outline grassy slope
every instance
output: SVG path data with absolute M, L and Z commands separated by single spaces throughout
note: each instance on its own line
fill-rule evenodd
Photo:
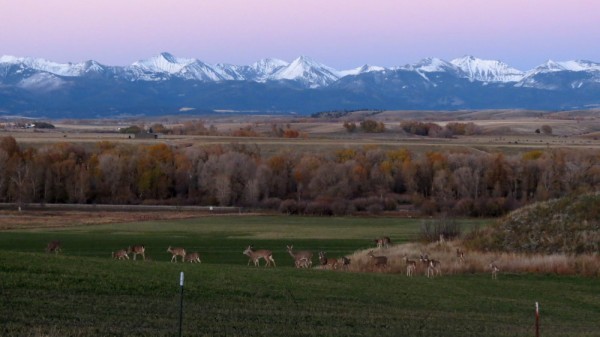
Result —
M 549 254 L 556 253 L 578 254 L 587 253 L 593 254 L 599 251 L 600 245 L 600 192 L 573 196 L 532 204 L 512 212 L 496 223 L 470 239 L 468 244 L 480 249 L 488 248 L 499 251 Z
M 534 275 L 504 275 L 495 283 L 486 275 L 467 275 L 428 279 L 421 276 L 410 279 L 402 275 L 331 272 L 320 270 L 294 270 L 290 257 L 283 252 L 286 243 L 292 241 L 277 229 L 287 225 L 295 246 L 317 249 L 322 246 L 342 255 L 371 244 L 367 239 L 381 234 L 382 229 L 398 241 L 410 238 L 417 230 L 419 223 L 394 219 L 252 218 L 248 219 L 223 217 L 206 220 L 99 226 L 56 232 L 0 232 L 0 323 L 0 336 L 150 336 L 175 335 L 177 330 L 178 273 L 185 270 L 186 279 L 184 332 L 186 336 L 462 336 L 519 336 L 532 334 L 533 302 L 539 301 L 542 308 L 542 330 L 545 336 L 595 336 L 600 322 L 600 298 L 590 295 L 600 293 L 600 286 L 596 279 Z M 249 239 L 259 247 L 273 248 L 280 268 L 272 269 L 246 267 L 246 258 L 240 254 Z M 165 246 L 175 242 L 182 245 L 193 244 L 207 252 L 201 265 L 169 264 Z M 148 243 L 152 262 L 113 261 L 108 259 L 109 251 L 128 244 L 134 239 Z M 39 253 L 41 243 L 58 236 L 65 244 L 64 255 L 54 256 Z M 368 223 L 377 223 L 377 229 L 371 233 Z M 290 231 L 295 226 L 304 226 L 304 231 Z M 328 231 L 340 233 L 329 237 Z

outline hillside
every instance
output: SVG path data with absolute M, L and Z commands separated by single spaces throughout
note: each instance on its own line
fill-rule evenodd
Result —
M 600 192 L 574 196 L 549 201 L 536 203 L 512 212 L 487 229 L 470 234 L 466 240 L 467 245 L 477 249 L 512 252 L 535 253 L 565 253 L 570 254 L 593 253 L 598 252 L 600 245 Z

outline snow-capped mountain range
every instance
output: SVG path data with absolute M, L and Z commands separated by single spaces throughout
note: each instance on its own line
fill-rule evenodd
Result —
M 42 59 L 10 56 L 0 56 L 0 79 L 8 75 L 12 66 L 17 73 L 32 70 L 65 77 L 83 76 L 87 74 L 107 72 L 114 76 L 134 81 L 158 81 L 176 78 L 203 81 L 251 81 L 260 82 L 284 80 L 297 81 L 311 88 L 326 86 L 346 76 L 353 76 L 370 72 L 380 72 L 388 70 L 404 70 L 415 71 L 426 78 L 428 73 L 444 72 L 473 81 L 496 83 L 517 83 L 539 74 L 561 71 L 586 72 L 600 72 L 600 63 L 577 60 L 561 62 L 549 61 L 529 71 L 522 71 L 496 60 L 485 60 L 470 56 L 454 59 L 449 62 L 438 58 L 426 58 L 414 64 L 388 68 L 367 65 L 347 70 L 336 70 L 305 56 L 301 56 L 290 62 L 277 59 L 267 58 L 250 65 L 208 64 L 194 58 L 179 58 L 165 52 L 156 56 L 135 62 L 127 67 L 106 66 L 92 60 L 80 63 L 58 63 Z
M 540 108 L 544 109 L 585 108 L 600 106 L 600 63 L 582 60 L 575 60 L 559 62 L 548 61 L 530 70 L 522 71 L 496 60 L 484 60 L 469 55 L 448 61 L 437 58 L 425 58 L 413 64 L 386 68 L 378 66 L 368 65 L 346 70 L 336 70 L 303 55 L 290 62 L 267 57 L 250 65 L 209 64 L 193 58 L 180 58 L 165 52 L 123 67 L 104 65 L 92 60 L 79 63 L 59 63 L 37 58 L 6 56 L 0 56 L 0 111 L 47 111 L 51 105 L 58 112 L 64 104 L 75 110 L 76 102 L 83 102 L 93 110 L 102 110 L 96 104 L 112 111 L 123 111 L 123 103 L 118 99 L 133 95 L 143 104 L 164 106 L 165 111 L 184 106 L 192 105 L 201 109 L 241 109 L 303 111 L 348 108 L 448 109 L 469 108 Z M 129 98 L 127 110 L 139 109 Z M 52 94 L 52 100 L 43 95 Z M 101 96 L 105 100 L 97 104 Z

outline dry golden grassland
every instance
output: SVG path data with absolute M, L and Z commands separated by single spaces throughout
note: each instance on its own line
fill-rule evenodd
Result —
M 102 141 L 141 144 L 166 143 L 176 146 L 187 146 L 196 144 L 253 144 L 268 152 L 276 152 L 280 150 L 316 150 L 326 151 L 350 147 L 376 146 L 386 149 L 400 146 L 419 152 L 453 148 L 458 151 L 502 151 L 515 152 L 544 148 L 600 148 L 600 113 L 595 111 L 587 112 L 542 113 L 538 112 L 516 111 L 445 112 L 385 111 L 377 114 L 356 112 L 336 119 L 326 119 L 303 117 L 261 116 L 196 117 L 204 121 L 206 126 L 214 125 L 221 136 L 159 135 L 158 139 L 130 139 L 128 135 L 119 133 L 118 129 L 132 125 L 150 126 L 155 123 L 162 123 L 168 128 L 180 126 L 187 119 L 174 117 L 157 119 L 72 121 L 52 121 L 56 128 L 51 130 L 17 129 L 6 128 L 0 131 L 0 136 L 13 136 L 19 144 L 38 146 L 50 143 L 65 142 L 92 144 Z M 474 123 L 481 128 L 482 134 L 449 138 L 420 137 L 406 134 L 398 127 L 403 120 L 416 120 L 432 122 L 443 126 L 451 122 Z M 365 117 L 386 123 L 385 133 L 347 133 L 343 126 L 343 121 L 359 121 Z M 273 137 L 270 133 L 274 125 L 299 131 L 302 137 L 292 139 Z M 261 136 L 255 137 L 232 137 L 227 134 L 245 127 L 251 128 Z M 552 134 L 535 133 L 544 125 L 552 127 Z
M 405 257 L 418 263 L 415 275 L 420 276 L 426 275 L 427 267 L 419 261 L 421 255 L 426 255 L 430 258 L 441 262 L 441 275 L 487 273 L 491 274 L 492 270 L 490 265 L 494 263 L 500 270 L 497 275 L 502 278 L 502 274 L 517 274 L 524 273 L 591 276 L 596 277 L 600 276 L 600 258 L 596 255 L 585 254 L 579 255 L 555 254 L 528 254 L 493 252 L 471 251 L 466 250 L 460 241 L 449 241 L 451 242 L 424 244 L 418 243 L 406 243 L 380 249 L 376 248 L 358 251 L 348 257 L 353 261 L 348 270 L 358 272 L 406 273 Z M 371 259 L 367 254 L 371 251 L 378 256 L 386 256 L 388 260 L 388 268 L 376 268 Z M 456 253 L 457 248 L 464 251 L 464 261 L 460 260 Z

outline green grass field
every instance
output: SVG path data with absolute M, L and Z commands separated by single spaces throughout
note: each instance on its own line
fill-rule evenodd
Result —
M 184 336 L 534 336 L 534 302 L 539 301 L 542 311 L 541 336 L 600 336 L 600 283 L 597 279 L 548 275 L 500 275 L 499 281 L 492 281 L 488 275 L 457 275 L 428 279 L 422 275 L 412 278 L 399 274 L 355 273 L 321 270 L 294 269 L 292 259 L 285 251 L 285 245 L 292 244 L 299 249 L 324 250 L 334 257 L 372 246 L 372 238 L 388 234 L 395 243 L 415 239 L 421 220 L 388 218 L 331 218 L 220 216 L 189 220 L 74 227 L 62 229 L 0 232 L 0 336 L 176 336 L 178 332 L 179 273 L 184 270 L 186 281 L 184 304 Z M 278 268 L 249 267 L 242 251 L 248 244 L 273 250 Z M 145 243 L 151 261 L 118 261 L 110 259 L 110 252 L 136 243 Z M 168 245 L 181 246 L 201 254 L 202 264 L 169 263 Z M 55 239 L 63 241 L 63 252 L 57 256 L 43 253 L 46 242 Z M 475 221 L 468 221 L 467 226 L 477 225 Z

